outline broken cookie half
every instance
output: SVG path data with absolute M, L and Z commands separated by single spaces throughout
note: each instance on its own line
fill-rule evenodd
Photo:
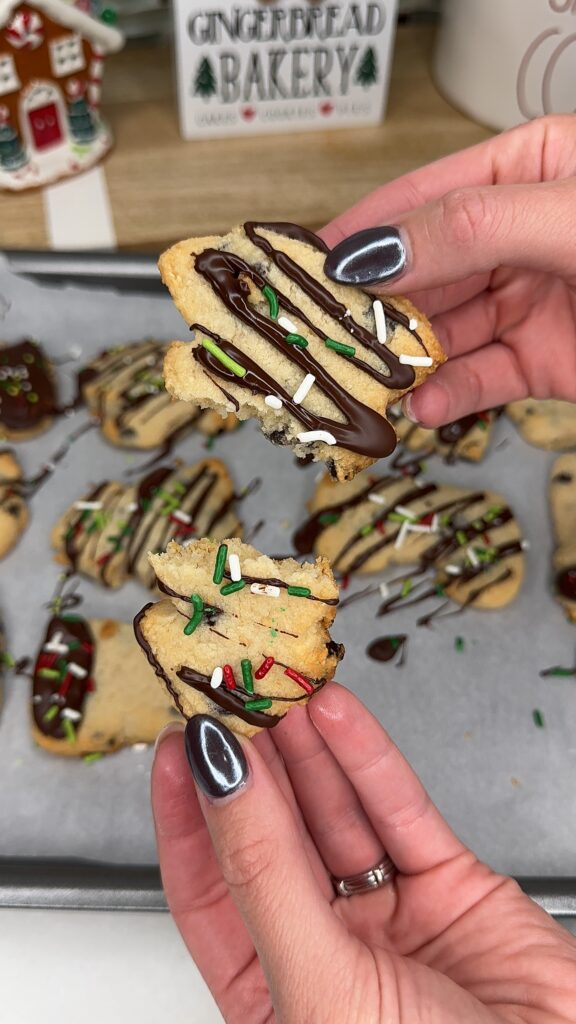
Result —
M 326 462 L 334 478 L 347 480 L 394 449 L 397 437 L 386 415 L 387 409 L 438 367 L 446 359 L 427 319 L 405 298 L 374 299 L 359 289 L 335 284 L 323 274 L 327 248 L 313 233 L 294 225 L 247 222 L 227 235 L 182 241 L 163 254 L 158 266 L 178 308 L 195 333 L 193 343 L 173 342 L 163 364 L 167 391 L 175 398 L 218 410 L 223 416 L 235 411 L 239 418 L 258 417 L 264 433 L 273 443 L 290 446 L 298 456 Z
M 321 557 L 312 564 L 301 564 L 290 558 L 278 562 L 235 538 L 218 544 L 204 537 L 184 548 L 172 541 L 166 552 L 149 557 L 165 600 L 145 606 L 134 621 L 136 638 L 181 713 L 187 718 L 205 712 L 221 719 L 236 732 L 250 736 L 261 729 L 274 727 L 294 704 L 302 705 L 332 677 L 345 649 L 331 640 L 329 631 L 338 603 L 338 589 L 327 561 Z

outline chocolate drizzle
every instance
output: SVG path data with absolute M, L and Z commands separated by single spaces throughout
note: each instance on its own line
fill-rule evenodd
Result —
M 57 403 L 54 380 L 50 365 L 39 346 L 31 340 L 25 340 L 13 345 L 0 348 L 0 421 L 9 431 L 20 432 L 32 429 L 41 421 L 58 415 L 60 410 Z
M 576 601 L 576 566 L 570 566 L 557 573 L 555 581 L 555 586 L 558 593 L 563 597 L 571 601 Z
M 392 660 L 398 655 L 400 656 L 396 667 L 401 667 L 405 662 L 405 647 L 408 638 L 406 634 L 399 634 L 397 635 L 389 635 L 377 638 L 369 644 L 366 651 L 367 655 L 373 660 L 381 662 L 387 662 Z
M 68 710 L 71 714 L 69 719 L 75 733 L 82 724 L 86 695 L 92 687 L 91 675 L 94 658 L 94 638 L 87 622 L 76 614 L 57 614 L 51 618 L 34 668 L 33 679 L 32 711 L 35 725 L 45 736 L 64 741 L 68 738 L 63 723 Z M 67 647 L 67 652 L 45 652 L 44 647 L 51 640 Z

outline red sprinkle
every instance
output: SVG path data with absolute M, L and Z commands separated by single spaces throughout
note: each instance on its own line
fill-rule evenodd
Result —
M 94 692 L 96 688 L 94 681 L 91 677 L 87 680 L 86 687 L 86 691 L 89 692 Z
M 41 652 L 38 659 L 35 672 L 36 671 L 41 668 L 49 668 L 54 667 L 59 656 L 58 654 L 49 652 Z
M 287 668 L 284 674 L 302 687 L 307 694 L 314 694 L 314 687 L 306 678 L 292 668 Z
M 177 533 L 187 534 L 186 533 L 197 533 L 197 527 L 192 524 L 187 524 L 173 515 L 169 515 L 169 521 L 178 526 Z
M 376 524 L 376 528 L 379 533 L 383 536 L 387 535 L 386 534 L 386 530 L 385 525 L 383 521 L 378 521 Z
M 69 673 L 67 673 L 58 691 L 59 696 L 65 697 L 72 682 L 72 675 Z
M 225 686 L 228 690 L 232 690 L 236 689 L 236 683 L 232 667 L 228 664 L 223 666 L 223 675 Z
M 103 565 L 110 559 L 111 555 L 111 553 L 106 553 L 98 558 L 96 562 L 97 565 Z
M 85 641 L 81 643 L 81 647 L 88 653 L 92 653 L 94 649 L 93 645 Z
M 348 588 L 349 584 L 349 575 L 345 574 L 342 578 L 340 582 L 340 586 L 342 590 L 346 590 Z
M 491 545 L 491 541 L 489 536 L 487 532 L 483 532 L 483 539 L 486 545 L 489 546 Z
M 256 679 L 260 680 L 266 676 L 274 664 L 276 659 L 270 656 L 266 657 L 258 669 L 254 673 Z

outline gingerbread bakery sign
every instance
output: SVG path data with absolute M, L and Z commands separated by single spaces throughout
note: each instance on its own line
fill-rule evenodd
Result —
M 14 0 L 0 0 L 0 188 L 18 190 L 44 185 L 86 169 L 96 163 L 111 146 L 110 135 L 99 114 L 100 93 L 105 57 L 122 46 L 122 35 L 113 28 L 94 19 L 63 0 L 30 0 L 29 4 Z
M 326 0 L 251 0 L 243 3 L 230 0 L 175 0 L 175 10 L 181 132 L 185 138 L 263 133 L 374 124 L 383 117 L 396 16 L 397 0 L 370 0 L 330 2 Z

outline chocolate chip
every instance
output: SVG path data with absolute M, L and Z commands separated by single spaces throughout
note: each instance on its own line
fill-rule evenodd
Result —
M 566 472 L 562 472 L 553 477 L 553 482 L 562 483 L 572 483 L 573 479 L 572 475 Z

